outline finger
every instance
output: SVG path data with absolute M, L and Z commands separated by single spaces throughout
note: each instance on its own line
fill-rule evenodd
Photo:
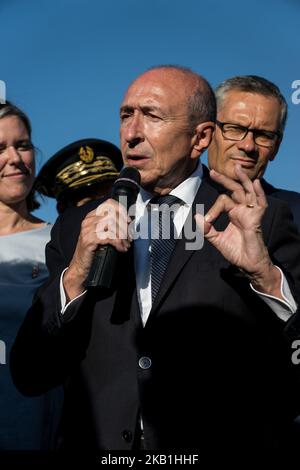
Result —
M 104 218 L 100 218 L 96 217 L 93 228 L 93 239 L 97 245 L 111 245 L 119 251 L 125 252 L 129 250 L 130 245 L 130 241 L 128 239 L 128 226 L 126 221 L 121 224 L 117 223 L 117 221 L 109 219 L 108 221 Z
M 235 207 L 235 204 L 233 200 L 228 196 L 224 194 L 223 194 L 219 196 L 214 204 L 205 215 L 205 221 L 211 223 L 223 212 L 229 213 L 228 212 Z
M 99 206 L 96 210 L 95 223 L 97 224 L 100 220 L 107 224 L 111 224 L 128 225 L 131 220 L 127 213 L 126 208 L 114 200 L 109 200 L 113 202 L 109 202 L 108 204 L 104 203 L 104 204 Z
M 116 214 L 120 214 L 124 217 L 127 217 L 127 211 L 126 209 L 123 205 L 112 199 L 108 199 L 108 200 L 98 206 L 95 211 L 97 216 L 104 216 L 108 214 L 112 214 L 112 215 Z
M 240 164 L 235 164 L 235 172 L 239 181 L 240 181 L 246 193 L 248 193 L 252 195 L 255 195 L 254 186 L 253 188 L 253 183 L 250 179 L 248 175 L 246 173 L 242 168 Z
M 210 169 L 210 177 L 215 181 L 223 186 L 231 192 L 238 191 L 241 187 L 240 183 L 212 169 L 211 171 Z
M 194 216 L 197 225 L 200 231 L 204 236 L 206 238 L 213 243 L 213 240 L 218 236 L 219 232 L 215 230 L 215 229 L 212 224 L 206 221 L 204 216 L 202 214 L 198 213 Z
M 127 220 L 120 220 L 110 219 L 106 220 L 105 218 L 97 221 L 95 225 L 94 230 L 98 238 L 102 240 L 108 237 L 114 239 L 119 239 L 123 240 L 128 239 L 128 227 Z
M 92 211 L 83 221 L 81 227 L 80 238 L 82 242 L 82 246 L 84 250 L 95 251 L 98 245 L 102 245 L 109 244 L 115 247 L 119 251 L 126 251 L 129 249 L 130 243 L 128 239 L 128 219 L 126 210 L 124 208 L 123 214 L 118 212 L 119 204 L 108 205 L 99 211 L 106 215 L 100 216 L 96 216 L 96 211 Z
M 235 164 L 235 170 L 238 181 L 233 180 L 230 178 L 213 170 L 209 171 L 212 178 L 227 189 L 231 191 L 232 198 L 235 202 L 242 203 L 255 203 L 256 201 L 255 197 L 255 193 L 252 182 L 248 176 L 242 168 L 240 164 Z
M 262 187 L 261 183 L 259 179 L 255 179 L 253 183 L 254 189 L 256 196 L 257 202 L 260 207 L 265 207 L 265 209 L 268 205 L 266 195 Z
M 88 213 L 85 217 L 86 219 L 94 217 L 96 215 L 101 216 L 99 215 L 103 215 L 111 209 L 108 209 L 114 207 L 117 212 L 118 209 L 116 208 L 121 207 L 120 212 L 126 212 L 126 211 L 125 207 L 120 204 L 116 201 L 110 198 L 99 204 L 96 209 L 94 209 Z
M 124 239 L 114 238 L 112 233 L 108 232 L 105 232 L 109 235 L 107 235 L 106 239 L 103 234 L 102 238 L 97 240 L 98 241 L 97 246 L 102 245 L 100 246 L 106 245 L 110 245 L 114 247 L 117 251 L 126 252 L 130 247 L 130 242 L 126 239 Z

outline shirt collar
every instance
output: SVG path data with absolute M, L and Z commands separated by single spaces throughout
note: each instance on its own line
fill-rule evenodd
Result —
M 200 186 L 203 176 L 203 170 L 201 162 L 199 161 L 197 167 L 191 175 L 170 192 L 170 194 L 176 196 L 182 200 L 187 205 L 191 206 L 195 198 L 197 192 Z M 154 195 L 141 188 L 137 198 L 136 205 L 136 216 L 143 213 L 148 203 L 153 196 Z

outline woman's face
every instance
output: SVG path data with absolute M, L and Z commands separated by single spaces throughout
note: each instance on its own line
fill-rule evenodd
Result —
M 34 150 L 26 127 L 20 118 L 16 116 L 7 116 L 0 119 L 0 201 L 8 205 L 12 205 L 24 201 L 31 190 L 33 184 L 35 173 L 35 167 Z

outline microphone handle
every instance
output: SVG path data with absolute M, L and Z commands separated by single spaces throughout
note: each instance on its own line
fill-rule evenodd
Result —
M 89 274 L 86 285 L 87 288 L 94 287 L 102 287 L 107 289 L 111 287 L 116 264 L 117 260 L 118 253 L 113 246 L 109 245 L 100 246 L 95 253 L 92 264 L 90 269 Z

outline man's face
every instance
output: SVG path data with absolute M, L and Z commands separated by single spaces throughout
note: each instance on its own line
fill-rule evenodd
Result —
M 193 89 L 193 84 L 181 74 L 173 70 L 158 69 L 147 72 L 134 81 L 128 90 L 122 103 L 120 112 L 121 120 L 120 133 L 122 153 L 125 165 L 132 166 L 138 169 L 141 174 L 141 184 L 147 190 L 163 194 L 168 192 L 191 174 L 196 166 L 199 153 L 194 148 L 195 132 L 191 130 L 188 120 L 187 100 Z
M 208 157 L 209 167 L 236 180 L 235 168 L 235 164 L 239 163 L 248 175 L 250 179 L 261 178 L 269 161 L 274 159 L 280 144 L 280 138 L 276 139 L 273 147 L 266 147 L 256 144 L 253 135 L 250 131 L 243 140 L 239 141 L 226 140 L 223 135 L 220 127 L 216 126 L 215 133 L 208 151 Z M 279 132 L 280 114 L 280 105 L 276 98 L 237 90 L 233 90 L 226 93 L 223 102 L 218 110 L 217 119 L 221 122 L 229 123 L 260 130 L 275 132 Z

